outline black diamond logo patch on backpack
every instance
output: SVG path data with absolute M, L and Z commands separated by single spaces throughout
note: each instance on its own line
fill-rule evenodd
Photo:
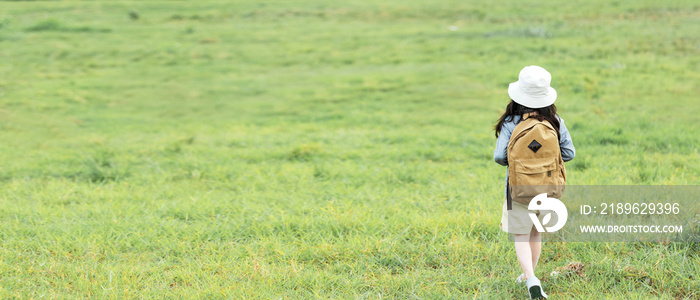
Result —
M 527 147 L 535 153 L 541 148 L 541 144 L 539 143 L 535 140 L 533 140 Z

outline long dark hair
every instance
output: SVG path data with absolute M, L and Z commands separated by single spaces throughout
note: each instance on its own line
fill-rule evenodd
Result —
M 510 121 L 512 121 L 514 116 L 520 116 L 527 113 L 535 112 L 536 114 L 529 117 L 536 117 L 540 121 L 547 120 L 554 128 L 559 136 L 560 123 L 557 118 L 557 113 L 556 106 L 553 104 L 549 106 L 535 109 L 526 107 L 515 102 L 512 99 L 506 108 L 506 110 L 500 118 L 494 127 L 496 137 L 498 137 L 504 123 Z

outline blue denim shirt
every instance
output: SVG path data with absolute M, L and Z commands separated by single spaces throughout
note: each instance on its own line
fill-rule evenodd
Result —
M 498 137 L 495 150 L 494 151 L 494 158 L 495 162 L 506 167 L 508 165 L 507 156 L 507 147 L 513 131 L 517 124 L 519 124 L 523 117 L 516 115 L 511 120 L 504 123 Z M 558 116 L 557 117 L 560 123 L 560 129 L 559 127 L 560 137 L 559 144 L 563 161 L 566 162 L 572 160 L 575 156 L 575 149 L 571 137 L 563 119 Z M 506 171 L 506 183 L 507 185 L 508 177 L 507 168 Z

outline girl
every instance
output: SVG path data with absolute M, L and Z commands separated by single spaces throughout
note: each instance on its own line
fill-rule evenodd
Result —
M 511 83 L 508 90 L 511 101 L 495 126 L 495 134 L 497 138 L 497 144 L 494 153 L 494 159 L 499 165 L 508 166 L 507 148 L 512 132 L 518 123 L 525 118 L 532 117 L 548 121 L 559 134 L 559 144 L 563 161 L 571 161 L 575 155 L 575 149 L 568 131 L 563 120 L 557 115 L 554 103 L 557 96 L 556 90 L 550 87 L 551 77 L 550 73 L 538 66 L 528 66 L 521 70 L 518 81 Z M 516 254 L 523 272 L 515 281 L 526 282 L 528 291 L 533 299 L 547 298 L 534 272 L 541 253 L 541 235 L 535 228 L 528 214 L 528 206 L 512 201 L 512 209 L 508 210 L 504 200 L 502 218 L 500 226 L 503 231 L 513 234 Z M 506 184 L 508 181 L 508 175 L 506 171 Z

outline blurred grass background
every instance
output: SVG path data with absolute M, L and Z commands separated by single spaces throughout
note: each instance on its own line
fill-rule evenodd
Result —
M 699 177 L 697 119 L 700 7 L 695 1 L 493 1 L 489 3 L 400 1 L 331 3 L 309 0 L 268 2 L 238 1 L 0 2 L 0 226 L 0 288 L 1 298 L 182 298 L 525 298 L 526 291 L 511 281 L 520 273 L 510 241 L 499 229 L 504 169 L 492 162 L 493 124 L 508 103 L 506 89 L 523 66 L 537 64 L 550 71 L 559 96 L 557 104 L 577 147 L 577 159 L 567 164 L 569 184 L 695 184 Z M 605 298 L 697 298 L 699 262 L 696 244 L 550 244 L 545 244 L 540 268 L 548 295 L 581 299 L 605 290 Z M 548 278 L 546 274 L 575 261 L 586 265 L 585 277 Z

